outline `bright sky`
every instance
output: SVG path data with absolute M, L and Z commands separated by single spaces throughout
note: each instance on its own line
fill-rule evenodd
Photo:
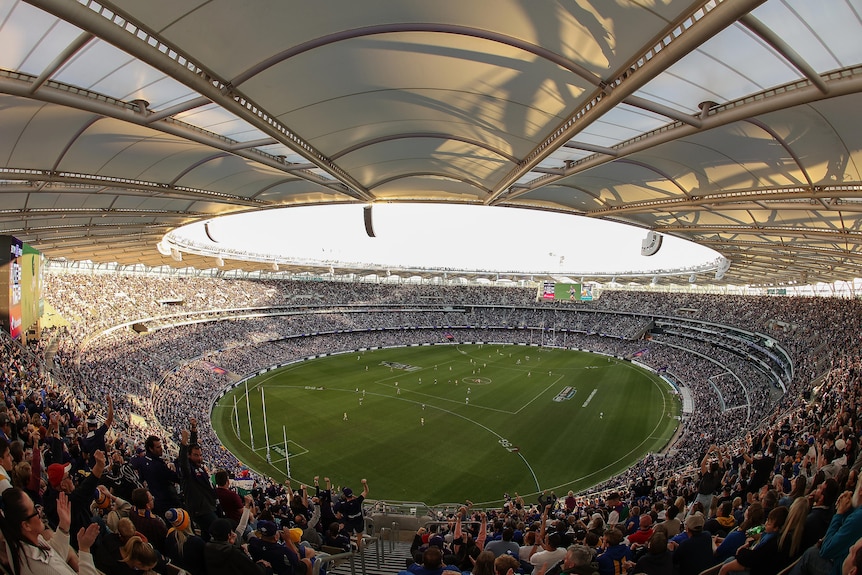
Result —
M 366 236 L 362 205 L 300 207 L 229 216 L 209 221 L 209 233 L 221 245 L 291 258 L 386 265 L 553 273 L 648 271 L 702 264 L 720 257 L 715 251 L 665 235 L 660 252 L 652 257 L 640 256 L 641 243 L 648 231 L 599 220 L 533 210 L 444 204 L 374 204 L 373 212 L 374 239 Z M 183 229 L 179 235 L 208 243 L 202 222 Z

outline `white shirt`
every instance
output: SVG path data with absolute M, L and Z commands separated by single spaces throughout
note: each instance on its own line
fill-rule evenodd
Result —
M 80 572 L 78 573 L 67 564 L 65 559 L 69 551 L 69 535 L 56 530 L 50 541 L 46 541 L 40 534 L 38 538 L 38 546 L 23 544 L 20 555 L 21 563 L 20 575 L 100 575 L 95 567 L 92 556 L 89 552 L 79 552 L 79 564 Z
M 565 558 L 568 550 L 564 547 L 560 547 L 552 551 L 543 550 L 535 553 L 530 557 L 530 562 L 534 567 L 532 573 L 535 575 L 541 570 L 543 565 L 547 565 L 545 570 L 549 569 Z

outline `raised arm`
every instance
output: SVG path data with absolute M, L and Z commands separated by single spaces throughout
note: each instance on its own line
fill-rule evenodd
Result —
M 111 427 L 114 421 L 114 409 L 112 397 L 109 393 L 106 398 L 107 400 L 107 416 L 105 421 L 105 425 L 109 428 Z

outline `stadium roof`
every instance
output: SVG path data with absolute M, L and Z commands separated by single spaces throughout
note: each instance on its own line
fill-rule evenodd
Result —
M 713 248 L 733 262 L 723 283 L 754 284 L 829 281 L 862 277 L 862 42 L 862 3 L 858 0 L 588 1 L 452 0 L 287 2 L 218 0 L 0 1 L 0 232 L 17 236 L 54 258 L 184 266 L 155 250 L 161 236 L 180 225 L 234 212 L 327 203 L 440 202 L 525 207 L 613 220 L 688 239 Z

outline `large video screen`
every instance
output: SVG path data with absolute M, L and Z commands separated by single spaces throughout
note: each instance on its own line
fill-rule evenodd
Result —
M 593 284 L 567 283 L 561 283 L 550 281 L 546 281 L 540 285 L 536 300 L 571 301 L 589 301 L 593 300 Z
M 16 339 L 38 322 L 43 310 L 41 276 L 42 256 L 40 252 L 31 246 L 12 236 L 0 236 L 0 326 Z

